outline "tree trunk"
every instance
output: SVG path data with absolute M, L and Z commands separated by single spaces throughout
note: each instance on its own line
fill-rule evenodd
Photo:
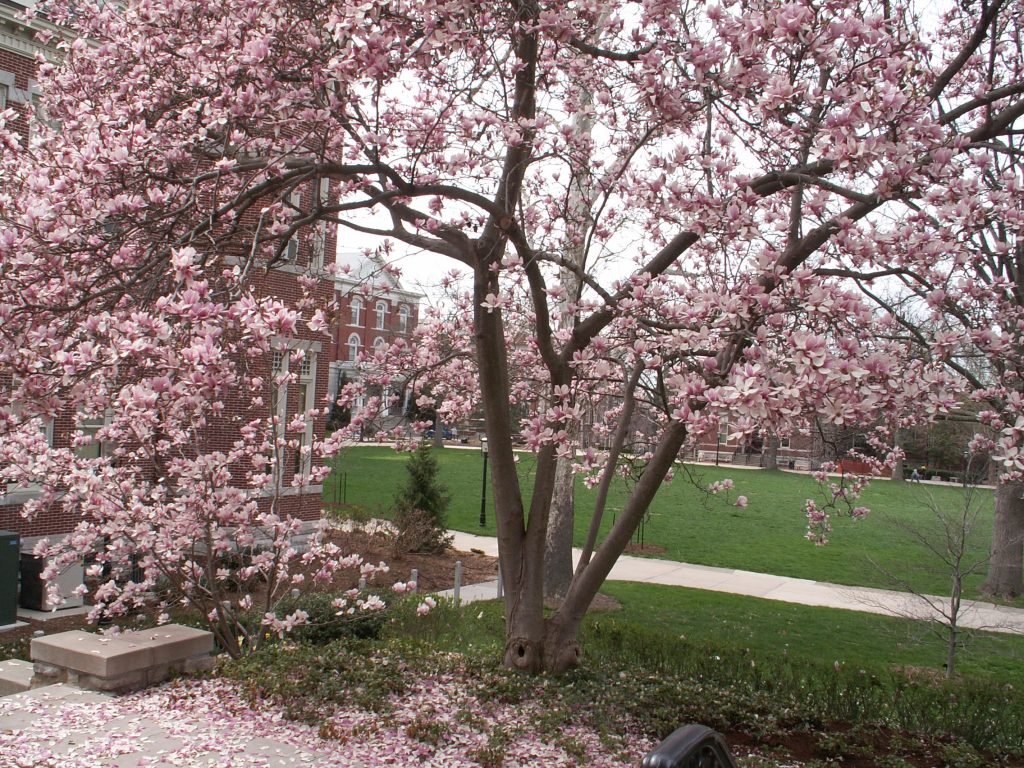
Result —
M 1024 499 L 1024 482 L 1012 482 L 997 486 L 995 497 L 995 509 L 991 555 L 988 577 L 983 588 L 986 594 L 1003 598 L 1015 597 L 1024 593 L 1024 575 L 1021 570 L 1024 565 Z
M 646 469 L 632 490 L 628 499 L 616 521 L 589 563 L 580 565 L 572 579 L 564 600 L 556 613 L 544 622 L 545 628 L 538 658 L 534 660 L 547 673 L 559 674 L 580 665 L 582 657 L 577 637 L 581 622 L 595 596 L 628 543 L 677 456 L 686 436 L 685 424 L 673 422 L 666 429 Z M 510 643 L 506 650 L 506 660 L 523 669 L 520 664 L 514 663 L 520 649 Z
M 568 458 L 561 458 L 556 461 L 555 482 L 551 511 L 545 544 L 544 577 L 544 592 L 546 597 L 564 597 L 568 590 L 573 575 L 572 554 L 574 519 L 574 494 L 575 476 L 572 470 L 572 461 Z
M 960 641 L 957 632 L 957 623 L 959 619 L 959 608 L 961 608 L 961 595 L 964 589 L 964 578 L 957 568 L 953 573 L 953 585 L 952 594 L 949 598 L 949 625 L 946 629 L 948 634 L 946 638 L 946 680 L 951 680 L 956 672 L 956 644 Z M 968 543 L 964 542 L 962 546 L 966 547 Z
M 952 680 L 955 674 L 956 652 L 958 640 L 957 625 L 952 625 L 948 628 L 947 649 L 947 655 L 945 675 L 947 680 Z
M 894 461 L 892 465 L 890 477 L 892 481 L 901 482 L 905 480 L 903 471 L 904 461 L 902 456 Z
M 904 469 L 904 459 L 902 453 L 900 453 L 899 458 L 895 459 L 892 465 L 890 477 L 891 481 L 901 482 L 905 481 L 903 467 Z M 893 449 L 900 450 L 899 440 L 897 439 Z
M 768 437 L 765 446 L 765 450 L 762 456 L 763 468 L 770 470 L 778 470 L 778 458 L 779 438 L 773 434 Z

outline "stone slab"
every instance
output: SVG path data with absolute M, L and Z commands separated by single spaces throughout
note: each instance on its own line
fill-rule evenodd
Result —
M 30 690 L 34 669 L 33 664 L 27 661 L 14 659 L 0 662 L 0 696 L 6 696 Z
M 166 625 L 158 628 L 121 633 L 117 635 L 100 635 L 77 630 L 32 639 L 31 654 L 40 678 L 60 679 L 106 690 L 118 690 L 146 685 L 166 677 L 171 668 L 176 669 L 197 658 L 208 656 L 213 649 L 213 637 L 209 632 L 179 625 Z
M 57 610 L 41 611 L 19 607 L 17 610 L 17 616 L 22 619 L 30 619 L 44 623 L 49 621 L 87 614 L 92 610 L 92 606 L 79 606 L 77 607 L 68 607 L 58 608 Z
M 134 642 L 146 643 L 152 650 L 152 664 L 166 664 L 184 660 L 194 656 L 210 654 L 214 648 L 214 640 L 211 632 L 176 624 L 169 624 L 149 630 L 141 630 L 123 633 L 121 638 L 127 638 Z
M 118 637 L 102 635 L 76 630 L 32 639 L 31 656 L 34 662 L 46 664 L 100 677 L 113 677 L 146 668 L 152 664 L 152 650 L 144 643 Z

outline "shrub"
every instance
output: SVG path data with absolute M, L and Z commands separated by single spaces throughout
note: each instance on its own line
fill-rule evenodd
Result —
M 438 553 L 444 551 L 451 543 L 452 537 L 425 511 L 418 509 L 406 509 L 398 508 L 395 513 L 395 531 L 391 540 L 391 546 L 394 556 L 411 552 L 426 553 Z
M 282 599 L 276 607 L 277 616 L 287 616 L 301 610 L 308 616 L 306 623 L 298 625 L 288 633 L 288 638 L 296 642 L 313 645 L 325 645 L 336 640 L 349 638 L 366 639 L 378 639 L 386 620 L 386 610 L 371 611 L 357 609 L 351 614 L 343 612 L 339 616 L 339 609 L 334 603 L 339 596 L 335 594 L 325 593 L 307 593 L 296 597 L 289 596 Z
M 444 513 L 450 501 L 450 495 L 447 489 L 438 479 L 438 464 L 427 443 L 422 443 L 411 455 L 406 465 L 407 477 L 395 498 L 395 522 L 398 532 L 395 538 L 395 549 L 402 552 L 441 552 L 449 546 L 451 538 L 446 532 Z

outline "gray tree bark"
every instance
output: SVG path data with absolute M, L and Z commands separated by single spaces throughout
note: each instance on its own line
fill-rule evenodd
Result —
M 999 485 L 996 490 L 991 561 L 987 579 L 982 590 L 987 594 L 998 597 L 1009 598 L 1024 594 L 1024 498 L 1024 482 L 1014 482 Z
M 890 477 L 892 481 L 902 482 L 905 480 L 904 475 L 904 459 L 901 457 L 893 462 Z M 894 448 L 900 448 L 899 437 L 897 432 L 897 438 L 895 442 Z
M 574 490 L 575 476 L 572 470 L 572 461 L 558 458 L 555 474 L 552 508 L 546 538 L 546 547 L 544 565 L 544 592 L 547 597 L 564 597 L 568 590 L 573 575 L 572 552 L 575 504 Z
M 904 466 L 904 460 L 900 458 L 893 462 L 891 470 L 891 480 L 898 482 L 902 482 L 905 480 L 903 468 Z
M 562 597 L 566 594 L 573 575 L 572 548 L 575 519 L 575 477 L 572 469 L 573 457 L 557 459 L 554 494 L 545 544 L 544 591 L 547 597 Z M 589 167 L 580 167 L 569 191 L 567 222 L 570 245 L 564 256 L 568 265 L 573 265 L 581 271 L 585 268 L 587 257 L 586 238 L 593 224 L 591 206 L 593 198 L 593 180 Z M 563 310 L 558 324 L 562 328 L 573 328 L 576 323 L 575 313 L 570 310 L 570 304 L 576 304 L 581 297 L 582 281 L 578 273 L 567 266 L 559 269 L 559 280 L 564 290 Z M 580 106 L 573 119 L 576 133 L 589 136 L 593 131 L 593 120 L 587 108 L 593 104 L 593 94 L 584 88 L 580 95 Z M 580 434 L 569 435 L 573 445 Z
M 772 434 L 767 440 L 765 444 L 765 449 L 762 456 L 763 468 L 770 470 L 778 470 L 778 457 L 779 439 L 777 435 Z

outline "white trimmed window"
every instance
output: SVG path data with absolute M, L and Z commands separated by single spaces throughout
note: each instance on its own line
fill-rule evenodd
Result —
M 351 321 L 350 324 L 356 327 L 361 327 L 362 325 L 363 301 L 359 298 L 353 298 L 350 304 Z
M 34 495 L 39 491 L 41 486 L 35 483 L 27 484 L 21 487 L 9 486 L 0 481 L 0 499 L 7 494 L 25 494 Z M 43 425 L 46 445 L 52 448 L 54 436 L 54 420 L 51 418 L 44 418 Z M 9 386 L 12 392 L 17 389 L 19 382 L 15 380 L 10 382 Z M 21 410 L 16 404 L 12 404 L 12 409 L 15 414 L 20 414 Z M 16 503 L 16 500 L 7 499 L 4 503 Z
M 386 327 L 386 317 L 388 312 L 387 303 L 384 301 L 377 301 L 375 309 L 375 329 L 380 330 L 384 330 Z
M 307 415 L 315 406 L 316 353 L 307 350 L 299 366 L 297 407 L 306 420 L 305 429 L 300 437 L 295 455 L 294 474 L 308 474 L 311 467 L 311 452 L 305 449 L 312 445 L 313 437 L 313 418 Z
M 105 415 L 93 416 L 87 416 L 83 414 L 78 418 L 78 432 L 83 437 L 89 438 L 90 442 L 80 446 L 76 450 L 76 456 L 85 459 L 96 459 L 108 454 L 108 445 L 96 439 L 99 431 L 110 422 Z
M 297 263 L 299 252 L 299 236 L 297 230 L 288 241 L 285 253 L 285 258 L 288 263 Z M 301 205 L 302 197 L 301 190 L 295 189 L 288 195 L 288 204 L 289 212 L 296 218 L 301 215 Z
M 405 305 L 401 305 L 399 309 L 399 332 L 404 334 L 409 332 L 409 328 L 410 312 L 409 307 Z
M 348 353 L 347 358 L 349 362 L 357 362 L 361 345 L 359 336 L 356 334 L 351 334 L 348 340 L 347 347 L 348 345 Z
M 272 357 L 271 403 L 271 413 L 275 421 L 275 439 L 282 444 L 286 436 L 288 379 L 283 375 L 288 372 L 289 357 L 286 350 L 274 350 Z M 283 468 L 284 448 L 275 445 L 274 452 L 275 459 L 274 470 L 275 484 L 280 485 L 283 479 Z

